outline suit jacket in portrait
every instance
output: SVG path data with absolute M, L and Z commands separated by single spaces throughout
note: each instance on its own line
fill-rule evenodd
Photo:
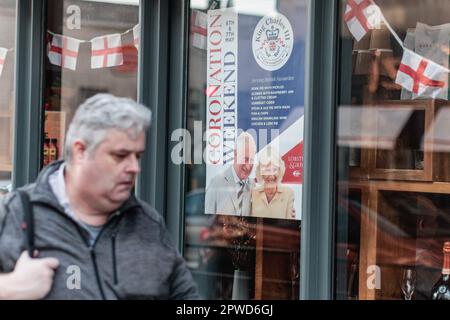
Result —
M 237 196 L 236 182 L 235 182 L 232 170 L 233 170 L 232 165 L 223 172 L 214 177 L 209 184 L 208 188 L 206 189 L 205 202 L 205 213 L 210 214 L 241 215 L 239 211 L 239 206 Z M 251 211 L 251 191 L 254 186 L 253 182 L 250 179 L 244 190 L 242 207 L 242 216 L 249 216 Z

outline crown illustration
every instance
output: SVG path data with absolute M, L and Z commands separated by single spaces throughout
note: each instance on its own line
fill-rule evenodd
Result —
M 266 32 L 267 40 L 272 41 L 277 40 L 280 30 L 278 28 L 274 28 L 273 24 L 270 30 L 269 28 Z

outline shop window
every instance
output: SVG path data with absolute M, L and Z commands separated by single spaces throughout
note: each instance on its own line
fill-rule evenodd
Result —
M 303 138 L 305 49 L 309 1 L 303 0 L 191 1 L 189 37 L 189 62 L 187 128 L 189 139 L 182 142 L 188 149 L 181 153 L 186 167 L 185 223 L 184 254 L 204 299 L 299 299 L 300 236 L 302 212 Z
M 47 7 L 47 19 L 46 48 L 44 68 L 45 72 L 44 101 L 43 106 L 45 113 L 43 155 L 43 166 L 63 157 L 63 151 L 65 134 L 77 108 L 81 104 L 88 98 L 98 93 L 109 93 L 123 97 L 137 98 L 137 80 L 139 36 L 139 0 L 110 1 L 66 0 L 48 0 Z
M 11 190 L 11 181 L 13 165 L 12 163 L 13 143 L 14 104 L 15 88 L 15 48 L 16 26 L 16 0 L 4 0 L 0 2 L 0 198 Z
M 450 186 L 449 163 L 450 159 L 448 119 L 450 110 L 449 95 L 449 54 L 450 30 L 447 13 L 450 9 L 450 2 L 443 0 L 423 0 L 419 1 L 401 0 L 389 1 L 341 0 L 340 5 L 341 28 L 339 61 L 340 65 L 339 99 L 337 131 L 338 173 L 336 199 L 337 229 L 336 266 L 336 299 L 450 299 L 450 231 L 449 226 Z

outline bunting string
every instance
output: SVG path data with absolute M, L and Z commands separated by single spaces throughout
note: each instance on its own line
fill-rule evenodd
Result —
M 448 76 L 450 69 L 415 52 L 405 47 L 404 43 L 384 15 L 381 9 L 374 0 L 347 0 L 345 8 L 344 19 L 351 33 L 356 41 L 360 41 L 369 31 L 377 28 L 375 21 L 383 22 L 386 27 L 404 52 L 397 74 L 395 82 L 416 95 L 416 97 L 423 95 L 435 98 L 448 98 L 447 90 L 442 90 L 448 88 Z M 133 44 L 138 50 L 140 39 L 140 26 L 138 24 L 121 33 L 110 34 L 96 37 L 89 40 L 78 39 L 58 34 L 47 29 L 48 34 L 52 36 L 48 41 L 47 48 L 47 53 L 50 63 L 72 70 L 76 70 L 80 44 L 91 43 L 92 47 L 91 58 L 91 69 L 119 66 L 123 64 L 123 49 L 121 37 L 133 31 Z M 207 27 L 207 15 L 194 9 L 191 16 L 192 24 L 191 36 L 193 45 L 201 49 L 206 49 Z M 0 48 L 0 77 L 8 53 L 15 49 Z
M 133 31 L 133 29 L 140 25 L 138 24 L 134 26 L 121 33 L 114 33 L 123 36 Z M 47 34 L 48 33 L 53 36 L 61 36 L 68 37 L 63 35 L 55 33 L 49 30 L 47 30 Z M 77 40 L 81 43 L 88 43 L 92 41 L 92 39 L 90 40 L 75 39 Z M 102 35 L 104 36 L 99 36 L 101 37 L 108 36 L 106 35 Z M 97 38 L 99 37 L 94 37 Z
M 123 56 L 122 36 L 123 36 L 133 31 L 133 44 L 139 51 L 140 37 L 140 24 L 137 24 L 123 32 L 98 36 L 89 40 L 79 39 L 56 33 L 50 30 L 46 31 L 49 36 L 47 39 L 47 56 L 51 64 L 75 71 L 77 66 L 79 49 L 81 44 L 91 43 L 91 68 L 93 69 L 118 66 L 122 65 L 124 61 Z M 206 50 L 206 25 L 207 21 L 206 14 L 196 10 L 192 10 L 192 16 L 198 18 L 194 19 L 198 28 L 203 31 L 197 35 L 196 31 L 192 33 L 192 38 L 197 40 L 192 44 L 201 49 Z M 9 49 L 0 47 L 0 77 L 2 72 L 8 53 L 14 51 L 14 47 Z M 196 39 L 200 36 L 200 40 Z
M 384 23 L 390 32 L 394 37 L 398 44 L 403 48 L 405 48 L 404 43 L 397 34 L 389 23 L 382 12 L 380 7 L 373 1 L 375 0 L 370 0 L 372 4 L 376 6 L 378 13 L 379 14 L 381 19 Z
M 140 34 L 139 24 L 136 25 L 121 33 L 109 34 L 93 38 L 90 40 L 79 39 L 63 35 L 47 30 L 47 33 L 52 37 L 48 39 L 47 48 L 47 55 L 51 64 L 72 70 L 76 70 L 77 63 L 80 44 L 88 43 L 92 43 L 91 66 L 92 69 L 119 66 L 123 64 L 123 50 L 121 37 L 133 31 L 134 37 L 133 44 L 138 50 Z M 2 75 L 3 67 L 6 61 L 7 53 L 12 52 L 15 48 L 4 48 L 0 47 L 0 76 Z

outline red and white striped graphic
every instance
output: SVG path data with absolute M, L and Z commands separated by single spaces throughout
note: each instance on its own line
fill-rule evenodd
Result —
M 51 40 L 48 44 L 47 50 L 47 54 L 50 62 L 54 65 L 60 66 L 72 70 L 76 70 L 77 60 L 79 51 L 80 41 L 76 39 L 60 35 L 52 35 Z
M 133 28 L 133 34 L 134 44 L 137 50 L 139 50 L 140 40 L 140 26 L 139 24 L 134 27 Z
M 5 63 L 8 50 L 5 48 L 0 48 L 0 76 L 2 75 L 3 67 Z
M 191 17 L 191 33 L 192 45 L 198 48 L 206 50 L 207 48 L 207 25 L 208 15 L 200 11 L 192 10 Z
M 448 81 L 447 69 L 407 49 L 406 48 L 396 77 L 396 83 L 408 90 L 419 96 L 425 96 L 433 98 L 440 97 L 442 98 L 442 94 L 447 95 Z
M 95 38 L 91 40 L 92 47 L 91 64 L 91 68 L 94 69 L 109 67 L 119 66 L 123 64 L 123 53 L 121 39 L 121 34 L 113 34 Z
M 302 115 L 301 117 L 284 130 L 281 133 L 259 152 L 260 154 L 265 148 L 272 147 L 279 151 L 280 155 L 284 161 L 286 166 L 286 171 L 282 182 L 289 184 L 302 184 L 303 180 L 303 143 L 304 121 L 304 116 Z
M 360 41 L 364 36 L 370 29 L 374 29 L 381 20 L 379 7 L 370 0 L 348 0 L 346 6 L 344 16 L 344 20 L 348 26 L 349 30 L 357 41 Z

